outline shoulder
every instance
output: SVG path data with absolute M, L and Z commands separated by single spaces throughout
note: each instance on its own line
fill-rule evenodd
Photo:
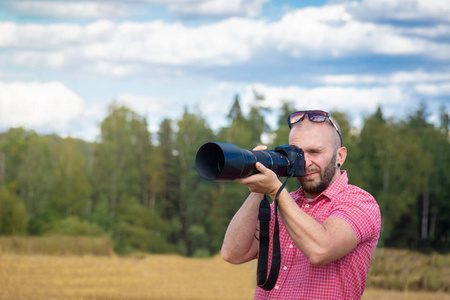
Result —
M 336 205 L 343 204 L 347 204 L 354 208 L 360 207 L 364 207 L 365 209 L 369 209 L 374 210 L 379 212 L 379 206 L 377 202 L 373 196 L 368 192 L 356 186 L 348 184 L 336 197 Z
M 381 216 L 379 206 L 374 197 L 366 191 L 358 187 L 352 185 L 348 185 L 332 200 L 333 206 L 331 216 L 339 217 L 347 221 L 353 228 L 357 234 L 359 240 L 364 240 L 370 238 L 378 238 L 381 226 Z

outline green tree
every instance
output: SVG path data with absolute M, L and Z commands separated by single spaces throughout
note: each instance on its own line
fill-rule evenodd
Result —
M 277 146 L 282 145 L 288 144 L 289 135 L 290 129 L 287 123 L 287 119 L 289 115 L 290 114 L 296 111 L 293 105 L 293 103 L 286 100 L 283 100 L 281 108 L 280 113 L 277 124 L 278 124 L 278 128 L 274 131 L 272 142 L 270 146 L 271 150 L 272 149 Z
M 81 152 L 76 141 L 72 138 L 66 138 L 55 145 L 55 152 L 54 173 L 55 183 L 51 191 L 49 199 L 49 205 L 60 218 L 71 216 L 77 216 L 82 218 L 86 218 L 88 213 L 89 199 L 92 190 L 92 186 L 87 177 L 86 162 L 85 156 Z
M 244 120 L 244 118 L 240 104 L 240 102 L 239 95 L 235 95 L 234 101 L 232 106 L 228 115 L 228 118 L 231 120 Z
M 222 128 L 218 136 L 220 142 L 232 143 L 239 147 L 248 149 L 248 148 L 252 149 L 255 145 L 253 140 L 254 136 L 253 132 L 249 128 L 248 120 L 244 116 L 241 109 L 240 104 L 239 96 L 236 95 L 232 106 L 228 115 L 228 119 L 229 119 L 231 123 L 229 127 Z M 256 143 L 259 144 L 259 141 Z
M 387 141 L 384 137 L 388 129 L 388 126 L 383 116 L 381 107 L 378 107 L 377 111 L 366 119 L 363 126 L 360 134 L 359 147 L 361 150 L 361 157 L 362 159 L 359 164 L 363 178 L 361 187 L 373 194 L 383 189 L 383 161 L 380 162 L 378 158 L 382 155 L 376 154 L 386 147 Z
M 250 111 L 248 117 L 244 116 L 241 109 L 239 97 L 237 94 L 227 118 L 230 120 L 230 126 L 221 129 L 218 135 L 219 141 L 234 144 L 239 147 L 247 149 L 252 149 L 261 143 L 261 138 L 264 133 L 268 134 L 270 129 L 265 120 L 263 113 L 268 110 L 262 106 L 260 101 L 264 99 L 262 96 L 255 97 L 255 103 L 250 106 Z
M 440 130 L 444 136 L 449 136 L 450 122 L 450 113 L 448 112 L 447 111 L 446 106 L 442 104 L 440 107 L 439 118 L 440 116 Z
M 259 95 L 254 90 L 255 99 L 253 105 L 251 105 L 249 115 L 246 122 L 248 127 L 248 129 L 251 133 L 250 141 L 251 143 L 250 147 L 254 148 L 253 147 L 261 143 L 262 136 L 265 134 L 269 135 L 271 130 L 268 124 L 266 123 L 264 115 L 265 112 L 269 112 L 271 110 L 261 105 L 265 98 L 263 95 Z
M 161 213 L 162 217 L 166 219 L 179 219 L 180 212 L 178 202 L 179 204 L 180 168 L 178 152 L 175 142 L 175 132 L 172 126 L 172 121 L 166 118 L 161 122 L 158 133 L 159 149 L 161 156 L 162 154 L 163 165 L 160 170 L 155 170 L 160 176 L 159 180 L 160 185 L 163 189 L 160 194 L 159 202 L 157 201 L 156 206 Z
M 0 190 L 0 234 L 7 235 L 22 235 L 26 234 L 27 230 L 27 219 L 25 206 L 23 202 L 12 192 L 11 193 L 5 185 Z
M 343 138 L 343 146 L 347 148 L 347 157 L 346 161 L 342 167 L 342 169 L 347 171 L 347 174 L 349 178 L 349 183 L 353 184 L 357 186 L 364 186 L 364 180 L 360 165 L 362 158 L 361 148 L 359 146 L 359 140 L 360 138 L 358 130 L 352 128 L 348 119 L 348 115 L 334 110 L 331 114 L 334 119 L 338 122 L 340 129 L 341 134 Z
M 135 198 L 124 198 L 117 207 L 117 219 L 115 233 L 121 236 L 116 245 L 116 250 L 120 253 L 125 253 L 137 251 L 156 253 L 160 253 L 175 252 L 176 247 L 167 241 L 167 237 L 171 235 L 173 228 L 171 223 L 160 218 L 159 214 L 155 210 L 150 210 Z
M 167 181 L 167 171 L 165 168 L 165 161 L 161 146 L 154 146 L 149 153 L 148 164 L 148 169 L 147 171 L 149 178 L 148 186 L 150 191 L 150 195 L 149 202 L 145 204 L 150 208 L 154 210 L 156 207 L 156 203 L 157 199 L 161 199 L 165 196 Z
M 151 149 L 150 138 L 150 133 L 148 132 L 146 120 L 125 106 L 119 106 L 112 104 L 109 108 L 109 115 L 101 122 L 101 141 L 96 145 L 94 167 L 94 177 L 95 195 L 96 199 L 101 199 L 106 198 L 108 201 L 111 223 L 114 223 L 116 212 L 116 208 L 122 197 L 135 197 L 143 203 L 148 203 L 149 196 L 148 185 L 148 155 Z
M 189 238 L 189 231 L 191 226 L 202 224 L 209 211 L 210 200 L 208 193 L 205 193 L 204 187 L 209 184 L 200 178 L 196 172 L 194 162 L 196 154 L 201 145 L 213 139 L 213 133 L 203 117 L 190 113 L 185 109 L 183 116 L 177 123 L 179 129 L 176 136 L 176 148 L 178 155 L 179 171 L 179 193 L 178 204 L 180 215 L 181 232 L 184 239 L 184 247 L 187 255 L 192 255 L 196 251 Z
M 448 121 L 445 116 L 444 110 L 441 106 L 441 127 L 439 128 L 428 122 L 428 113 L 426 105 L 422 103 L 419 108 L 413 115 L 409 116 L 408 125 L 411 130 L 411 134 L 418 137 L 418 142 L 426 154 L 420 161 L 427 161 L 427 176 L 423 176 L 421 182 L 422 189 L 417 198 L 417 205 L 419 213 L 416 217 L 420 226 L 416 227 L 421 229 L 417 231 L 417 240 L 420 239 L 420 247 L 424 250 L 437 249 L 444 250 L 449 248 L 450 243 L 446 242 L 449 231 L 450 204 L 448 202 L 450 195 L 447 188 L 450 184 L 450 173 L 447 171 L 450 166 L 450 148 L 448 132 Z
M 56 221 L 49 226 L 49 228 L 45 231 L 44 235 L 58 235 L 81 236 L 86 236 L 99 237 L 107 235 L 98 225 L 85 220 L 80 220 L 80 218 L 76 216 L 71 216 L 64 219 Z
M 445 105 L 441 105 L 440 110 L 440 127 L 435 131 L 437 148 L 433 150 L 435 152 L 432 171 L 433 170 L 430 181 L 430 199 L 436 199 L 433 204 L 430 210 L 431 214 L 429 226 L 429 238 L 432 244 L 433 249 L 447 253 L 450 251 L 450 200 L 450 191 L 448 188 L 450 185 L 450 136 L 449 131 L 450 127 L 450 114 L 446 109 Z
M 405 216 L 410 223 L 417 224 L 417 219 L 407 217 L 414 216 L 415 200 L 423 187 L 423 181 L 428 175 L 428 168 L 430 157 L 423 150 L 417 137 L 413 135 L 405 123 L 396 124 L 392 121 L 386 122 L 382 115 L 381 108 L 378 108 L 377 112 L 367 119 L 362 130 L 360 144 L 362 156 L 361 166 L 366 190 L 374 195 L 380 206 L 382 218 L 382 228 L 379 245 L 396 246 L 405 246 L 409 243 L 414 242 L 414 229 L 410 226 L 399 227 L 400 224 L 405 222 Z
M 162 218 L 171 222 L 174 229 L 168 238 L 168 242 L 175 244 L 180 243 L 183 248 L 184 242 L 184 237 L 181 231 L 181 215 L 179 203 L 180 187 L 181 178 L 180 173 L 179 153 L 175 142 L 176 134 L 173 128 L 172 120 L 165 118 L 160 124 L 158 132 L 158 138 L 159 146 L 154 148 L 157 154 L 157 158 L 161 154 L 162 164 L 159 168 L 153 168 L 153 173 L 151 179 L 155 185 L 158 185 L 159 189 L 155 191 L 157 193 L 155 206 Z
M 17 191 L 17 180 L 19 167 L 23 162 L 25 153 L 27 153 L 31 137 L 37 134 L 33 131 L 29 131 L 22 127 L 17 128 L 10 128 L 7 132 L 0 134 L 0 182 L 6 183 L 11 190 L 15 192 Z
M 45 225 L 53 221 L 53 217 L 47 214 L 47 211 L 50 191 L 54 185 L 55 181 L 53 170 L 54 167 L 53 162 L 54 155 L 50 147 L 46 138 L 34 134 L 30 139 L 28 150 L 24 153 L 23 161 L 19 167 L 17 178 L 18 186 L 18 192 L 20 197 L 25 203 L 29 220 L 29 232 L 32 234 L 38 234 L 43 231 Z

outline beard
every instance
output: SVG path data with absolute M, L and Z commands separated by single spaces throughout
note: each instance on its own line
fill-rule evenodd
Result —
M 330 184 L 335 174 L 336 170 L 335 168 L 336 164 L 336 155 L 333 156 L 329 164 L 325 168 L 324 170 L 316 169 L 305 170 L 305 173 L 315 172 L 315 171 L 319 170 L 319 176 L 318 180 L 311 179 L 307 179 L 303 177 L 299 177 L 299 181 L 301 186 L 306 194 L 313 195 L 318 195 L 324 191 Z

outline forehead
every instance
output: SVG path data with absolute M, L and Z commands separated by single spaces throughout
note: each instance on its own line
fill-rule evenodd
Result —
M 321 123 L 316 123 L 305 120 L 301 122 L 294 125 L 291 130 L 289 136 L 289 144 L 295 145 L 301 148 L 313 148 L 332 147 L 333 139 L 331 128 L 333 128 L 325 122 Z

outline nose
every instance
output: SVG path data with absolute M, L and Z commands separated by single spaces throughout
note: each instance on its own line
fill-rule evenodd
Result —
M 309 169 L 307 168 L 312 165 L 312 163 L 310 155 L 308 153 L 304 153 L 305 167 L 305 169 Z

